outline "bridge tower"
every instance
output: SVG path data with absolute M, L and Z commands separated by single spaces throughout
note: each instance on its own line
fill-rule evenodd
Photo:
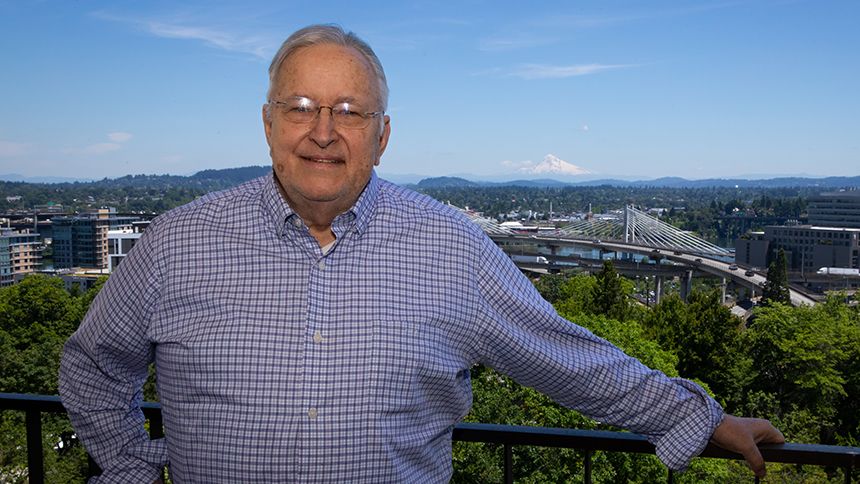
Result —
M 680 282 L 680 295 L 683 301 L 687 301 L 689 296 L 692 292 L 693 270 L 686 270 L 684 276 Z
M 625 243 L 635 243 L 636 238 L 635 229 L 635 223 L 634 219 L 635 215 L 632 211 L 630 205 L 625 205 L 624 212 L 624 221 L 623 223 L 624 235 L 623 239 Z

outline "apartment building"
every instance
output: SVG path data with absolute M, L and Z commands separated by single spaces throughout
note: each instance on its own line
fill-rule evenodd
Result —
M 860 190 L 852 190 L 837 192 L 823 193 L 815 197 L 810 197 L 807 208 L 808 214 L 808 221 L 811 225 L 818 226 L 852 228 L 860 228 Z
M 860 268 L 860 228 L 825 227 L 810 225 L 786 225 L 784 226 L 765 226 L 763 232 L 753 232 L 735 241 L 735 262 L 750 266 L 765 267 L 780 248 L 785 251 L 789 270 L 812 273 L 823 267 Z
M 108 269 L 109 263 L 108 231 L 112 230 L 131 229 L 133 222 L 138 221 L 139 217 L 124 217 L 118 216 L 114 208 L 103 208 L 96 212 L 72 216 L 59 216 L 52 219 L 53 236 L 52 241 L 54 268 L 61 268 L 82 267 L 100 269 Z
M 11 285 L 17 277 L 22 277 L 39 269 L 41 264 L 43 245 L 39 234 L 26 229 L 18 231 L 6 228 L 0 228 L 0 286 Z

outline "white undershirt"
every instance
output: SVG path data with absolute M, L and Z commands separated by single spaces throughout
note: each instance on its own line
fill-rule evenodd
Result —
M 325 255 L 332 249 L 335 244 L 337 240 L 336 239 L 331 242 L 321 247 L 322 254 Z

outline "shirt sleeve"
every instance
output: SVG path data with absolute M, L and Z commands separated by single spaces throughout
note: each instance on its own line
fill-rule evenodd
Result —
M 701 452 L 724 415 L 722 408 L 701 387 L 690 381 L 668 377 L 661 372 L 648 368 L 607 341 L 560 317 L 549 303 L 543 300 L 530 282 L 492 241 L 486 240 L 475 268 L 475 285 L 481 296 L 480 349 L 482 363 L 510 376 L 522 384 L 535 388 L 565 406 L 579 411 L 600 422 L 625 428 L 644 435 L 655 445 L 657 456 L 672 470 L 684 470 L 689 464 L 690 460 Z
M 102 469 L 102 476 L 92 479 L 90 483 L 150 483 L 161 476 L 161 471 L 167 463 L 167 448 L 164 439 L 151 440 L 144 428 L 145 419 L 141 410 L 142 386 L 148 376 L 148 367 L 153 357 L 153 345 L 146 335 L 149 321 L 158 300 L 158 268 L 160 264 L 157 247 L 157 224 L 153 223 L 110 277 L 91 305 L 81 325 L 64 345 L 59 374 L 59 392 L 76 432 L 90 454 Z

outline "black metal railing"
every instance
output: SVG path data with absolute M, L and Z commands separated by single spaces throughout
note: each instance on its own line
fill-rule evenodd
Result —
M 504 478 L 506 483 L 513 483 L 513 447 L 521 445 L 570 448 L 584 451 L 584 482 L 591 483 L 591 457 L 595 451 L 654 454 L 656 448 L 642 436 L 637 434 L 622 432 L 516 426 L 473 423 L 461 423 L 454 428 L 453 437 L 454 441 L 477 442 L 504 445 Z M 66 412 L 58 396 L 5 393 L 0 393 L 0 410 L 15 410 L 25 412 L 26 437 L 28 461 L 28 478 L 30 484 L 43 484 L 44 478 L 41 419 L 43 414 L 61 414 Z M 760 445 L 759 448 L 766 462 L 816 465 L 843 469 L 845 483 L 850 484 L 853 470 L 860 468 L 860 448 L 856 447 L 788 443 L 777 445 Z M 163 436 L 163 431 L 160 404 L 147 402 L 142 405 L 143 413 L 149 422 L 150 436 L 155 439 Z M 700 456 L 727 459 L 743 459 L 740 455 L 709 444 Z M 91 472 L 96 470 L 95 463 L 90 460 Z M 668 482 L 673 482 L 673 474 L 669 471 Z

